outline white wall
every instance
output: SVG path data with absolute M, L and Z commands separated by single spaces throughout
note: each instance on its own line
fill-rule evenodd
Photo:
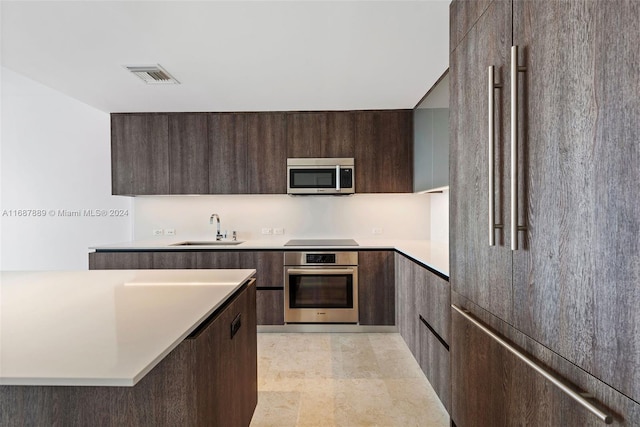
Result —
M 284 228 L 286 238 L 305 237 L 387 239 L 391 238 L 410 239 L 428 239 L 430 235 L 430 194 L 358 194 L 350 196 L 307 196 L 265 195 L 135 197 L 135 213 L 134 234 L 136 239 L 150 239 L 154 228 L 174 228 L 177 236 L 214 236 L 215 228 L 208 223 L 212 213 L 220 214 L 222 230 L 237 231 L 240 240 L 271 238 L 280 238 L 284 236 L 261 236 L 261 228 Z M 382 234 L 372 235 L 372 228 L 382 228 Z
M 436 193 L 430 194 L 430 239 L 433 241 L 444 242 L 448 244 L 449 240 L 449 190 L 447 189 L 440 193 Z
M 1 181 L 0 214 L 0 270 L 48 270 L 87 269 L 88 246 L 131 239 L 131 198 L 111 196 L 110 177 L 110 128 L 109 115 L 2 67 L 0 170 Z M 129 217 L 94 217 L 83 215 L 84 210 L 102 210 L 119 209 L 128 212 Z M 17 210 L 41 209 L 47 213 L 45 217 L 16 216 Z M 80 216 L 65 217 L 60 215 L 61 210 L 72 211 L 80 210 Z

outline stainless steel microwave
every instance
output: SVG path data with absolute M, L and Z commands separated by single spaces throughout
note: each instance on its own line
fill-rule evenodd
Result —
M 336 195 L 351 194 L 355 193 L 355 179 L 354 158 L 289 158 L 287 161 L 287 193 L 294 195 L 316 195 L 321 194 Z

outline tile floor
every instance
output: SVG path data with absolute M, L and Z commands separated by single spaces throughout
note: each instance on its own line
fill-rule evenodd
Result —
M 448 415 L 399 334 L 389 333 L 259 333 L 258 338 L 258 404 L 250 427 L 327 426 L 396 426 L 449 427 Z

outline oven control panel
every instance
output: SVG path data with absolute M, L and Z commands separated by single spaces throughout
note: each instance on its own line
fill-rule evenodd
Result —
M 326 251 L 312 251 L 308 252 L 284 252 L 284 266 L 356 266 L 358 265 L 358 252 L 348 251 L 338 251 L 334 252 Z
M 336 264 L 336 253 L 307 253 L 306 256 L 306 263 L 311 264 Z

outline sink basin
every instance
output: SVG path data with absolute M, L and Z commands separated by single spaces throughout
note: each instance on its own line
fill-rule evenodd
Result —
M 218 246 L 237 245 L 243 243 L 243 241 L 187 241 L 172 244 L 169 246 Z

